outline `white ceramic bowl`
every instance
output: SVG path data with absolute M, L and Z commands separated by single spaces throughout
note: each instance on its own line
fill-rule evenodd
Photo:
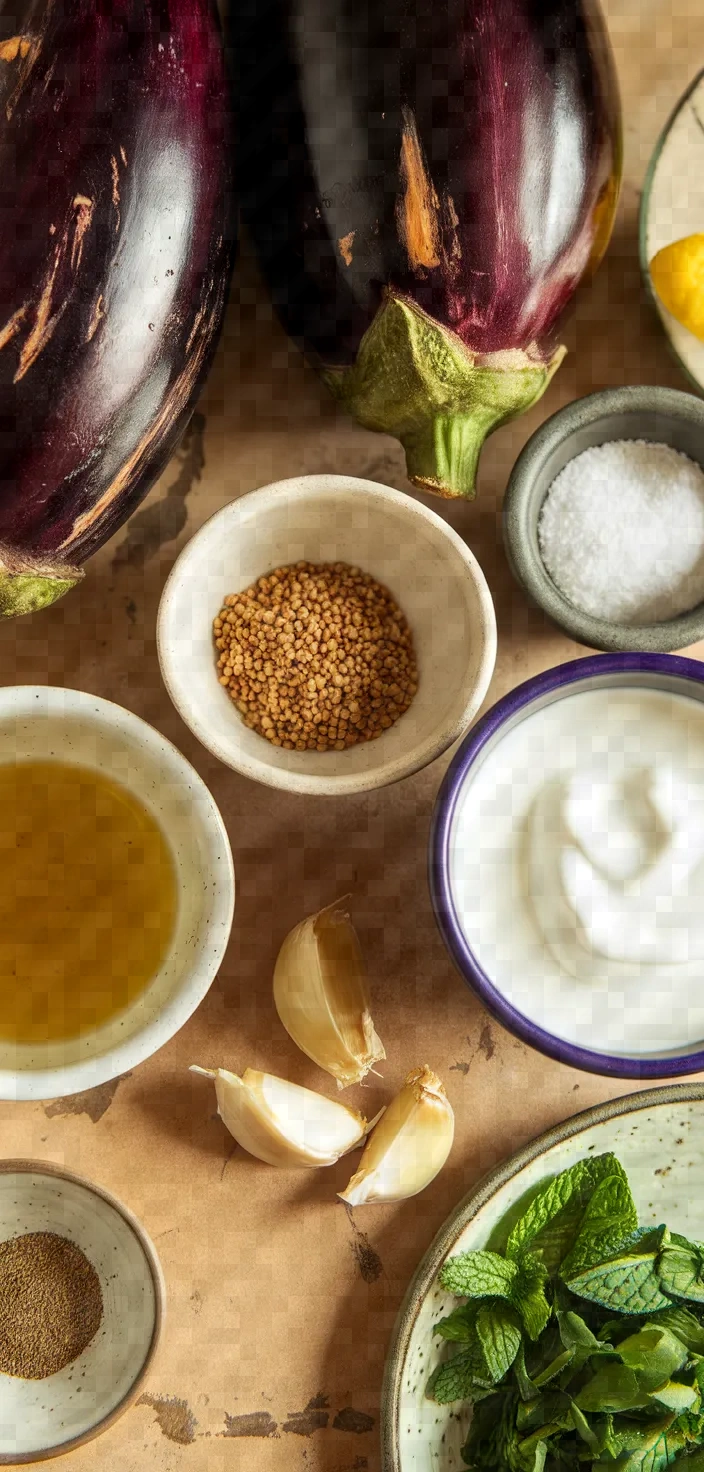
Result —
M 165 1310 L 165 1289 L 159 1261 L 149 1238 L 131 1213 L 112 1196 L 82 1179 L 44 1162 L 8 1160 L 0 1162 L 0 1241 L 30 1232 L 53 1232 L 77 1244 L 99 1275 L 103 1300 L 103 1318 L 96 1335 L 78 1359 L 47 1379 L 30 1381 L 0 1374 L 0 1466 L 38 1462 L 68 1451 L 106 1430 L 136 1399 L 155 1353 Z
M 672 316 L 655 292 L 650 271 L 650 263 L 657 252 L 678 240 L 701 232 L 704 215 L 704 131 L 701 120 L 704 115 L 704 69 L 698 74 L 677 103 L 656 144 L 645 179 L 641 198 L 639 236 L 641 268 L 647 291 L 658 313 L 674 357 L 694 388 L 701 393 L 704 389 L 704 343 Z
M 318 475 L 284 481 L 250 492 L 217 512 L 196 534 L 176 562 L 163 592 L 158 621 L 158 648 L 163 678 L 175 706 L 198 739 L 224 763 L 258 782 L 298 792 L 341 795 L 388 785 L 422 769 L 466 732 L 487 691 L 496 658 L 496 626 L 492 599 L 479 565 L 461 538 L 442 519 L 409 496 L 377 483 L 344 476 Z M 218 680 L 211 625 L 227 594 L 241 591 L 274 567 L 299 561 L 347 563 L 358 566 L 389 588 L 410 622 L 420 675 L 418 692 L 409 710 L 381 737 L 337 753 L 297 752 L 275 747 L 248 728 Z
M 484 1179 L 457 1207 L 436 1237 L 413 1278 L 397 1320 L 386 1366 L 381 1417 L 383 1472 L 463 1472 L 462 1449 L 470 1419 L 467 1403 L 440 1406 L 424 1395 L 429 1377 L 441 1357 L 457 1348 L 432 1335 L 433 1325 L 458 1302 L 437 1284 L 438 1274 L 446 1258 L 460 1252 L 495 1245 L 492 1234 L 518 1202 L 526 1206 L 526 1193 L 590 1153 L 614 1152 L 628 1173 L 641 1224 L 654 1225 L 663 1222 L 696 1241 L 704 1237 L 704 1084 L 696 1083 L 665 1087 L 613 1100 L 563 1122 L 535 1140 Z
M 75 690 L 35 686 L 0 687 L 0 762 L 59 759 L 101 771 L 130 790 L 157 819 L 170 847 L 177 872 L 178 908 L 174 935 L 161 968 L 146 990 L 121 1015 L 74 1040 L 22 1046 L 0 1039 L 0 1099 L 46 1099 L 81 1091 L 119 1076 L 148 1058 L 180 1029 L 205 996 L 217 972 L 229 938 L 234 906 L 234 877 L 231 850 L 222 818 L 205 784 L 174 746 L 144 721 L 116 704 Z

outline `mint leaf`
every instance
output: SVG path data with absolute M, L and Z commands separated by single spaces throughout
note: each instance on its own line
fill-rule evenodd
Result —
M 570 1250 L 578 1230 L 586 1204 L 601 1180 L 609 1176 L 618 1176 L 627 1182 L 626 1174 L 615 1156 L 608 1154 L 579 1161 L 547 1182 L 537 1193 L 527 1209 L 511 1231 L 506 1246 L 506 1256 L 514 1261 L 527 1247 L 539 1252 L 551 1272 L 556 1270 L 563 1256 Z
M 494 1385 L 504 1377 L 514 1360 L 521 1343 L 521 1332 L 514 1312 L 502 1303 L 482 1306 L 470 1329 L 471 1337 L 466 1349 L 440 1364 L 431 1376 L 425 1394 L 442 1405 L 461 1399 L 478 1400 L 492 1392 Z
M 492 1393 L 495 1383 L 503 1379 L 510 1367 L 521 1344 L 521 1333 L 515 1312 L 500 1302 L 481 1306 L 478 1312 L 471 1305 L 475 1320 L 470 1327 L 470 1337 L 465 1349 L 439 1365 L 431 1376 L 426 1389 L 426 1396 L 444 1404 L 460 1399 L 468 1399 L 475 1402 Z
M 564 1348 L 592 1353 L 604 1347 L 604 1342 L 598 1339 L 592 1332 L 581 1316 L 572 1311 L 558 1311 L 557 1318 L 560 1336 Z
M 534 1383 L 526 1369 L 524 1348 L 522 1343 L 516 1357 L 513 1368 L 520 1396 L 523 1402 L 529 1402 L 536 1397 L 537 1391 Z
M 523 1427 L 530 1427 L 532 1434 L 536 1433 L 546 1439 L 557 1429 L 571 1430 L 570 1409 L 571 1401 L 569 1395 L 558 1389 L 548 1389 L 540 1393 L 533 1407 L 520 1407 L 517 1417 L 523 1413 Z
M 663 1292 L 673 1297 L 691 1301 L 704 1303 L 704 1283 L 701 1254 L 695 1247 L 664 1246 L 658 1256 L 656 1271 Z
M 667 1244 L 663 1241 L 663 1245 L 669 1245 L 670 1243 L 688 1250 L 697 1252 L 701 1255 L 704 1251 L 704 1244 L 692 1239 L 691 1240 L 676 1232 L 665 1228 L 667 1239 Z
M 662 1325 L 653 1328 L 649 1325 L 644 1329 L 639 1329 L 638 1334 L 631 1334 L 617 1346 L 623 1364 L 639 1372 L 639 1382 L 645 1390 L 651 1390 L 669 1380 L 675 1371 L 682 1369 L 688 1359 L 688 1351 L 676 1335 Z
M 547 1455 L 547 1442 L 541 1438 L 535 1440 L 531 1438 L 519 1445 L 517 1461 L 514 1465 L 514 1472 L 543 1472 Z
M 521 1296 L 517 1304 L 526 1332 L 531 1340 L 536 1341 L 546 1326 L 550 1316 L 550 1308 L 541 1287 Z
M 700 1444 L 704 1441 L 704 1414 L 700 1405 L 699 1409 L 694 1409 L 690 1412 L 686 1412 L 679 1415 L 675 1424 L 684 1437 L 685 1441 Z M 701 1391 L 702 1387 L 696 1386 Z
M 505 1402 L 500 1395 L 495 1394 L 473 1408 L 467 1439 L 461 1453 L 465 1466 L 472 1469 L 480 1469 L 498 1466 L 496 1448 L 501 1432 L 502 1419 L 506 1412 Z
M 687 1349 L 677 1337 L 667 1328 L 661 1325 L 655 1326 L 649 1325 L 618 1343 L 618 1353 L 623 1363 L 632 1369 L 645 1372 L 655 1377 L 652 1384 L 656 1385 L 670 1378 L 673 1373 L 684 1366 L 688 1358 Z
M 581 1410 L 589 1412 L 615 1412 L 642 1408 L 648 1404 L 647 1397 L 640 1387 L 635 1372 L 622 1364 L 612 1363 L 600 1367 L 575 1398 L 575 1402 Z
M 667 1225 L 661 1224 L 655 1227 L 640 1226 L 620 1245 L 619 1251 L 627 1251 L 632 1252 L 637 1250 L 642 1253 L 654 1252 L 671 1239 Z
M 426 1397 L 434 1400 L 440 1404 L 448 1404 L 458 1400 L 474 1399 L 478 1395 L 490 1393 L 493 1389 L 492 1385 L 482 1378 L 483 1365 L 476 1345 L 473 1344 L 468 1350 L 461 1352 L 439 1365 L 432 1374 L 426 1388 Z
M 593 1424 L 599 1427 L 599 1435 L 601 1444 L 600 1449 L 600 1454 L 606 1453 L 611 1457 L 615 1459 L 618 1453 L 614 1437 L 614 1419 L 613 1415 L 607 1413 L 605 1416 L 601 1417 Z
M 546 1397 L 537 1392 L 532 1400 L 520 1403 L 516 1413 L 516 1425 L 519 1433 L 527 1433 L 537 1428 L 542 1428 L 546 1421 Z
M 549 1321 L 551 1311 L 543 1289 L 547 1278 L 547 1271 L 540 1259 L 529 1253 L 523 1253 L 516 1264 L 517 1269 L 512 1288 L 511 1300 L 520 1314 L 530 1339 L 537 1340 Z
M 457 1342 L 468 1341 L 473 1338 L 477 1311 L 474 1303 L 456 1307 L 451 1313 L 440 1320 L 435 1326 L 433 1332 L 446 1340 Z
M 692 1312 L 682 1305 L 672 1304 L 669 1308 L 662 1310 L 653 1316 L 653 1324 L 669 1328 L 685 1346 L 688 1350 L 704 1355 L 704 1328 Z
M 452 1293 L 470 1298 L 493 1297 L 511 1299 L 514 1282 L 518 1274 L 517 1265 L 492 1252 L 480 1250 L 474 1250 L 449 1258 L 441 1270 L 439 1280 L 442 1286 Z
M 550 1437 L 564 1429 L 571 1429 L 571 1424 L 565 1414 L 552 1421 L 549 1415 L 549 1407 L 544 1406 L 542 1399 L 536 1406 L 536 1413 L 533 1418 L 534 1429 L 523 1435 L 520 1434 L 521 1413 L 519 1410 L 518 1421 L 519 1431 L 517 1441 L 507 1447 L 507 1460 L 516 1470 L 533 1466 L 533 1460 L 536 1450 L 541 1458 L 540 1444 L 546 1445 Z
M 592 1430 L 586 1417 L 574 1401 L 570 1408 L 570 1415 L 575 1431 L 595 1455 L 601 1450 L 600 1437 Z
M 567 1285 L 574 1294 L 611 1310 L 626 1314 L 647 1314 L 668 1306 L 668 1301 L 661 1289 L 655 1270 L 655 1253 L 642 1254 L 626 1254 L 612 1258 L 603 1263 L 586 1269 L 567 1280 Z
M 631 1472 L 662 1472 L 674 1462 L 682 1444 L 682 1438 L 673 1424 L 672 1414 L 653 1423 L 627 1422 L 613 1433 L 614 1454 L 618 1455 L 617 1470 L 613 1460 L 594 1462 L 592 1472 Z
M 693 1408 L 701 1400 L 697 1390 L 680 1382 L 668 1381 L 667 1383 L 650 1392 L 651 1400 L 678 1415 Z
M 495 1395 L 480 1404 L 473 1412 L 467 1441 L 461 1452 L 466 1466 L 476 1472 L 486 1472 L 490 1469 L 499 1469 L 503 1472 L 543 1472 L 548 1447 L 538 1437 L 532 1436 L 521 1440 L 515 1427 L 516 1399 L 512 1393 L 502 1398 Z
M 494 1394 L 473 1409 L 467 1441 L 462 1450 L 463 1459 L 468 1467 L 474 1469 L 512 1468 L 518 1455 L 518 1437 L 515 1424 L 516 1396 L 510 1393 L 504 1396 Z
M 515 1314 L 510 1308 L 499 1303 L 481 1307 L 476 1317 L 476 1332 L 486 1370 L 487 1378 L 496 1383 L 502 1379 L 515 1360 L 522 1338 Z
M 549 1383 L 555 1378 L 567 1367 L 572 1363 L 574 1356 L 574 1350 L 565 1350 L 554 1359 L 550 1363 L 547 1367 L 534 1377 L 534 1383 L 537 1388 L 540 1389 Z
M 628 1182 L 623 1176 L 614 1174 L 606 1177 L 596 1188 L 584 1211 L 580 1228 L 573 1247 L 561 1265 L 561 1276 L 570 1276 L 576 1272 L 600 1262 L 613 1255 L 637 1229 L 637 1213 Z
M 611 1347 L 612 1351 L 616 1351 L 620 1341 L 637 1331 L 643 1326 L 644 1314 L 621 1314 L 617 1317 L 608 1319 L 598 1327 L 599 1336 L 604 1343 L 606 1348 Z M 646 1323 L 650 1324 L 651 1319 L 655 1319 L 656 1315 L 647 1315 Z

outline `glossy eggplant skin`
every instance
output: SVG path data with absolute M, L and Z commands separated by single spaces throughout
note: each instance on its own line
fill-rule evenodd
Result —
M 235 244 L 231 172 L 231 114 L 219 21 L 212 0 L 22 0 L 0 11 L 0 449 L 0 612 L 22 613 L 52 601 L 80 576 L 80 566 L 124 522 L 160 472 L 185 426 L 215 347 L 224 311 Z
M 363 424 L 397 433 L 406 446 L 412 480 L 446 494 L 471 494 L 478 450 L 474 442 L 455 486 L 440 475 L 413 474 L 415 417 L 423 417 L 423 401 L 473 441 L 538 398 L 557 364 L 559 320 L 584 275 L 595 268 L 607 245 L 616 205 L 620 172 L 620 111 L 613 62 L 596 0 L 356 0 L 233 0 L 243 212 L 278 309 L 287 328 Z M 442 388 L 429 364 L 440 352 Z M 467 359 L 475 370 L 471 392 L 462 366 Z M 505 369 L 521 378 L 497 378 Z

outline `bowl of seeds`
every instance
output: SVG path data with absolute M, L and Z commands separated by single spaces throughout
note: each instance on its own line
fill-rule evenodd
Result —
M 32 1463 L 73 1450 L 106 1430 L 138 1397 L 155 1354 L 165 1308 L 165 1288 L 160 1264 L 148 1236 L 128 1209 L 102 1189 L 45 1161 L 0 1160 L 0 1466 Z
M 486 695 L 496 658 L 496 626 L 492 600 L 480 567 L 466 544 L 442 518 L 408 495 L 374 482 L 332 474 L 287 480 L 249 492 L 220 510 L 199 530 L 180 555 L 164 588 L 158 617 L 158 646 L 162 675 L 174 705 L 197 738 L 225 764 L 267 785 L 299 792 L 338 795 L 385 786 L 425 767 L 465 733 Z

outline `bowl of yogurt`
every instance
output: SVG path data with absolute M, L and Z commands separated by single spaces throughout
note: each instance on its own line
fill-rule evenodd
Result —
M 430 842 L 430 889 L 440 930 L 459 971 L 494 1017 L 523 1041 L 559 1061 L 593 1073 L 630 1078 L 665 1078 L 704 1070 L 704 668 L 698 661 L 670 655 L 608 654 L 572 661 L 528 680 L 493 706 L 462 743 L 447 773 L 436 802 Z

